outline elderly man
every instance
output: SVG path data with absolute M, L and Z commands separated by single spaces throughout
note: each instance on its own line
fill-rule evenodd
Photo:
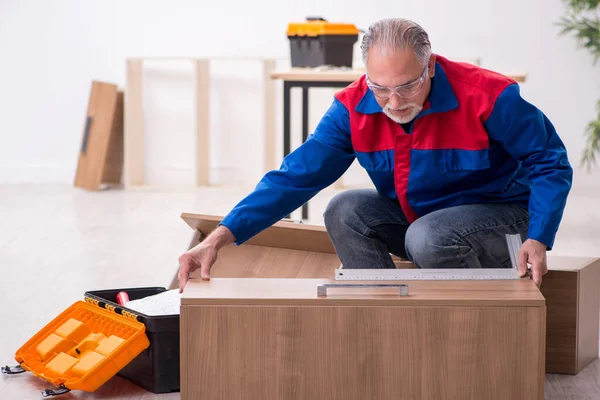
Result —
M 519 270 L 522 277 L 528 272 L 538 286 L 546 269 L 546 251 L 552 248 L 572 182 L 572 170 L 563 144 L 551 123 L 541 111 L 522 98 L 516 82 L 497 73 L 464 63 L 455 62 L 432 53 L 428 35 L 417 23 L 403 19 L 385 19 L 373 24 L 363 38 L 361 48 L 367 74 L 338 93 L 310 138 L 284 159 L 280 169 L 267 173 L 252 192 L 227 215 L 218 228 L 200 244 L 180 256 L 180 291 L 184 288 L 190 273 L 200 267 L 202 279 L 209 279 L 209 272 L 221 247 L 232 242 L 242 243 L 299 207 L 342 175 L 356 158 L 372 179 L 375 190 L 348 190 L 334 197 L 324 213 L 325 225 L 344 268 L 394 268 L 390 253 L 408 259 L 421 268 L 500 268 L 512 266 L 504 234 L 520 234 L 525 240 L 519 252 Z

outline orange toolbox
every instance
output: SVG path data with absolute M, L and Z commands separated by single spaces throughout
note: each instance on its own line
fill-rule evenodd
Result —
M 291 63 L 292 67 L 311 67 L 330 66 L 351 68 L 353 63 L 353 48 L 360 32 L 356 25 L 345 23 L 331 23 L 320 17 L 307 17 L 305 22 L 294 22 L 288 24 L 287 34 L 290 44 Z
M 116 374 L 150 345 L 145 325 L 137 320 L 136 315 L 128 312 L 117 313 L 113 310 L 102 308 L 90 300 L 86 301 L 78 301 L 55 318 L 23 345 L 16 353 L 15 358 L 20 365 L 16 367 L 2 367 L 2 373 L 9 374 L 30 371 L 35 375 L 57 386 L 57 389 L 48 389 L 42 392 L 45 397 L 67 393 L 71 390 L 94 391 Z

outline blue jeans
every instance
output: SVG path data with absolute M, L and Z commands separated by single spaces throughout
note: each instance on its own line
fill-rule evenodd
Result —
M 411 261 L 419 268 L 510 268 L 511 263 L 505 234 L 520 234 L 523 241 L 527 236 L 529 218 L 527 210 L 512 204 L 478 204 L 457 206 L 433 212 L 424 216 L 409 224 L 398 203 L 381 195 L 376 190 L 362 189 L 345 191 L 335 196 L 329 204 L 324 214 L 325 225 L 344 268 L 395 268 L 389 253 Z

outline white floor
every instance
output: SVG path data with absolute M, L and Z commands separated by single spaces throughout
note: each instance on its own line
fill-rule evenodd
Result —
M 14 364 L 14 352 L 43 326 L 90 290 L 142 286 L 167 286 L 177 269 L 177 258 L 186 248 L 192 232 L 180 218 L 182 212 L 225 215 L 250 188 L 159 189 L 145 188 L 127 191 L 116 189 L 95 193 L 58 185 L 0 185 L 0 264 L 3 273 L 0 282 L 0 364 Z M 553 253 L 564 255 L 600 256 L 600 187 L 596 189 L 572 190 Z M 40 399 L 39 390 L 51 386 L 26 373 L 19 376 L 0 378 L 0 399 Z M 95 395 L 105 398 L 132 398 L 178 398 L 178 394 L 157 397 L 138 391 L 121 378 L 115 378 Z M 322 225 L 322 213 L 328 201 L 336 192 L 324 191 L 311 201 L 310 222 Z

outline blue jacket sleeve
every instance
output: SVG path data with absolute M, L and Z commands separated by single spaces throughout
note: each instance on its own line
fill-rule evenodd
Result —
M 268 172 L 259 182 L 252 192 L 234 207 L 221 223 L 231 231 L 236 239 L 235 243 L 239 245 L 273 224 L 304 204 L 321 190 L 333 183 L 348 169 L 355 158 L 351 142 L 348 111 L 342 103 L 336 99 L 320 121 L 314 132 L 294 151 L 285 157 L 279 169 Z
M 540 110 L 522 98 L 517 84 L 511 84 L 500 94 L 486 123 L 486 128 L 491 138 L 500 143 L 511 156 L 519 161 L 520 167 L 527 171 L 530 186 L 528 238 L 537 240 L 547 245 L 549 250 L 553 247 L 555 238 L 572 184 L 573 171 L 568 159 L 565 147 L 552 124 Z

